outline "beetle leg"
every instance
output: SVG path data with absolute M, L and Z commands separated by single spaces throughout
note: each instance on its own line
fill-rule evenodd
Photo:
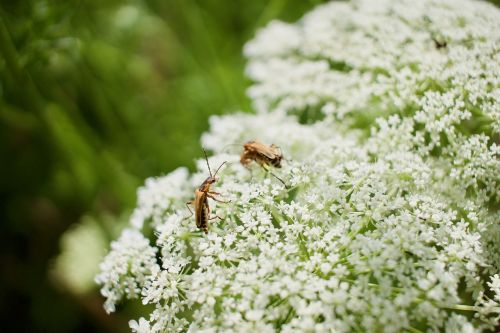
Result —
M 287 189 L 291 188 L 280 178 L 273 173 L 270 169 L 263 165 L 262 166 L 262 167 L 265 171 L 269 173 L 277 179 L 284 185 L 286 189 Z
M 232 201 L 228 200 L 230 201 L 224 201 L 217 198 L 213 195 L 209 194 L 212 192 L 208 192 L 207 194 L 207 198 L 208 197 L 214 200 L 215 201 L 223 203 L 228 203 Z
M 192 201 L 188 201 L 190 202 L 186 202 L 186 206 L 190 212 L 191 214 L 191 215 L 184 218 L 183 220 L 190 218 L 192 215 L 193 217 L 193 212 L 189 206 L 190 205 L 194 202 Z

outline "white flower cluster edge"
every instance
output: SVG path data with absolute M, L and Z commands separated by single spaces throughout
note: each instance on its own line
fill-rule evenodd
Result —
M 126 299 L 137 299 L 152 309 L 148 317 L 129 322 L 132 332 L 479 332 L 498 329 L 500 317 L 500 59 L 500 10 L 487 3 L 469 0 L 359 0 L 321 5 L 294 24 L 273 21 L 245 46 L 248 76 L 254 81 L 248 92 L 258 113 L 229 115 L 210 118 L 210 131 L 202 136 L 202 146 L 214 153 L 209 159 L 212 169 L 228 160 L 213 188 L 229 203 L 210 202 L 213 217 L 207 235 L 198 229 L 184 204 L 208 175 L 205 159 L 198 160 L 198 171 L 191 175 L 183 167 L 163 177 L 148 179 L 138 193 L 138 203 L 129 227 L 112 245 L 96 279 L 101 286 L 107 312 L 114 312 L 116 304 Z M 280 146 L 284 154 L 283 168 L 272 170 L 289 185 L 289 189 L 256 165 L 251 171 L 239 165 L 239 149 L 233 146 L 255 138 Z

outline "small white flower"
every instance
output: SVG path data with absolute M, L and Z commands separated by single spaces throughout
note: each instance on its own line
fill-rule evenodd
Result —
M 151 331 L 151 329 L 149 323 L 146 319 L 142 318 L 140 318 L 138 322 L 134 320 L 130 320 L 129 323 L 129 327 L 131 328 L 132 332 L 141 333 L 150 333 Z

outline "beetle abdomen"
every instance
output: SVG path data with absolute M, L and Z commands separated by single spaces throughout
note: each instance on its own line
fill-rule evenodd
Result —
M 202 208 L 200 212 L 200 215 L 197 221 L 197 227 L 203 230 L 207 235 L 208 231 L 208 223 L 209 211 L 208 204 L 206 203 L 204 203 Z

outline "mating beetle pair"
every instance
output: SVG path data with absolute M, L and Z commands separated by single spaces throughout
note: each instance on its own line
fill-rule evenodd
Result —
M 203 230 L 207 235 L 208 231 L 208 221 L 215 218 L 220 218 L 217 216 L 210 218 L 210 210 L 208 202 L 209 198 L 219 202 L 227 203 L 227 201 L 223 201 L 215 197 L 221 194 L 210 190 L 210 186 L 217 181 L 216 175 L 220 169 L 226 162 L 224 162 L 219 166 L 214 174 L 212 174 L 205 150 L 204 151 L 205 157 L 210 175 L 195 191 L 195 196 L 194 200 L 186 203 L 186 205 L 190 211 L 192 217 L 193 213 L 189 207 L 189 205 L 194 204 L 195 214 L 194 212 L 197 227 Z M 269 146 L 257 140 L 247 142 L 243 146 L 244 150 L 241 156 L 240 161 L 242 165 L 247 166 L 253 161 L 257 163 L 263 168 L 279 180 L 286 186 L 284 182 L 270 171 L 267 167 L 272 166 L 277 168 L 281 168 L 281 161 L 283 157 L 280 148 L 273 144 Z

